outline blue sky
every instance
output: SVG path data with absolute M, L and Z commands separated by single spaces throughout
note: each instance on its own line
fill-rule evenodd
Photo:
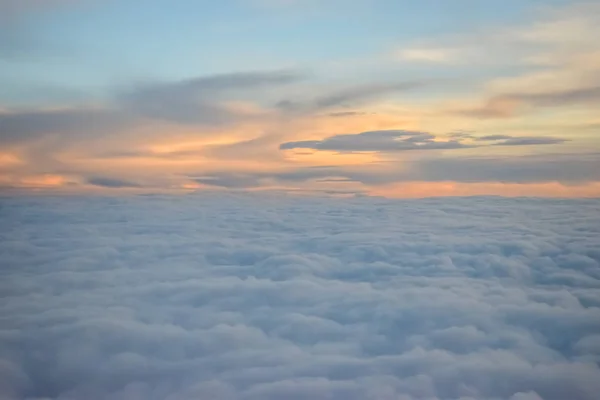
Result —
M 244 0 L 221 2 L 206 1 L 124 0 L 92 1 L 34 8 L 14 21 L 15 36 L 25 41 L 20 48 L 16 47 L 14 56 L 3 61 L 3 82 L 10 89 L 2 95 L 8 104 L 39 100 L 28 86 L 58 86 L 75 96 L 79 92 L 102 94 L 106 87 L 147 79 L 180 79 L 194 76 L 233 72 L 243 69 L 269 69 L 301 66 L 319 69 L 320 64 L 338 60 L 350 60 L 381 57 L 393 49 L 422 38 L 458 34 L 524 20 L 533 8 L 560 1 L 516 0 L 502 2 L 465 0 L 394 1 L 390 0 L 345 2 L 340 1 Z

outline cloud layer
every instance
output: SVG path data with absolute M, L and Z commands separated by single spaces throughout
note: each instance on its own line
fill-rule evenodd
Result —
M 600 202 L 596 200 L 562 200 L 473 198 L 394 201 L 377 198 L 330 199 L 289 197 L 277 194 L 241 195 L 211 192 L 186 196 L 86 197 L 2 197 L 0 201 L 4 228 L 0 234 L 0 290 L 5 298 L 0 309 L 0 397 L 7 399 L 157 399 L 379 399 L 594 400 L 600 390 L 600 264 Z

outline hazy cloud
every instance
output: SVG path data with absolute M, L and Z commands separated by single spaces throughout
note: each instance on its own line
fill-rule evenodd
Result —
M 415 81 L 413 82 L 387 83 L 374 83 L 352 86 L 319 96 L 309 100 L 282 100 L 276 105 L 280 109 L 287 112 L 313 113 L 338 107 L 346 107 L 360 105 L 366 102 L 380 99 L 383 97 L 396 93 L 418 88 L 425 86 L 425 82 Z
M 225 74 L 189 79 L 177 82 L 151 84 L 143 85 L 121 94 L 119 98 L 122 105 L 134 112 L 152 118 L 163 119 L 178 123 L 200 123 L 217 124 L 225 122 L 237 121 L 245 115 L 228 107 L 222 102 L 228 99 L 232 101 L 231 94 L 239 95 L 243 92 L 249 90 L 255 90 L 272 86 L 278 86 L 296 82 L 305 77 L 301 74 L 289 71 L 274 71 L 272 72 L 252 72 Z
M 461 114 L 478 118 L 510 118 L 515 116 L 532 108 L 547 107 L 565 107 L 583 105 L 594 105 L 600 102 L 600 87 L 584 87 L 565 90 L 536 93 L 514 93 L 498 95 L 491 97 L 483 106 L 457 111 Z
M 213 171 L 200 178 L 192 177 L 195 181 L 208 185 L 229 188 L 242 188 L 263 187 L 271 183 L 287 183 L 329 180 L 359 182 L 368 186 L 374 186 L 402 182 L 418 181 L 433 182 L 462 182 L 466 183 L 481 182 L 531 183 L 560 182 L 567 185 L 600 180 L 600 155 L 592 153 L 586 154 L 557 154 L 501 157 L 497 156 L 479 157 L 427 157 L 403 162 L 401 169 L 396 169 L 392 163 L 377 163 L 355 166 L 327 166 L 298 168 L 275 172 L 234 173 L 222 171 Z
M 131 117 L 119 111 L 106 109 L 67 108 L 69 109 L 44 110 L 26 109 L 0 112 L 0 143 L 11 144 L 31 141 L 50 135 L 66 138 L 82 138 L 108 134 L 117 129 L 129 126 L 133 121 Z
M 515 94 L 505 95 L 509 98 L 523 101 L 538 106 L 559 106 L 583 104 L 595 104 L 600 103 L 600 86 L 596 86 L 592 87 L 588 87 L 576 88 L 565 90 L 536 93 L 531 93 Z
M 216 125 L 231 122 L 238 122 L 249 116 L 243 112 L 227 106 L 224 102 L 233 95 L 249 90 L 254 90 L 274 85 L 281 85 L 303 79 L 301 75 L 291 72 L 277 71 L 227 74 L 196 78 L 178 82 L 141 85 L 118 94 L 112 103 L 100 108 L 28 109 L 20 109 L 0 111 L 0 143 L 8 144 L 33 140 L 50 135 L 70 139 L 99 137 L 112 134 L 117 130 L 141 123 L 142 118 L 148 120 L 156 119 L 185 124 Z
M 438 181 L 445 180 L 464 182 L 481 182 L 488 181 L 519 182 L 523 183 L 557 181 L 567 183 L 586 182 L 600 180 L 600 154 L 551 154 L 547 155 L 516 156 L 510 157 L 472 157 L 427 159 L 418 161 L 413 171 L 414 180 Z

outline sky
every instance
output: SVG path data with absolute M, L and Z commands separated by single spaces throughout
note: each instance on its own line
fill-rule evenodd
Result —
M 0 191 L 24 193 L 100 193 L 220 191 L 268 191 L 396 197 L 479 195 L 573 197 L 600 197 L 600 24 L 600 4 L 596 1 L 550 0 L 419 0 L 233 0 L 229 1 L 153 0 L 0 0 Z

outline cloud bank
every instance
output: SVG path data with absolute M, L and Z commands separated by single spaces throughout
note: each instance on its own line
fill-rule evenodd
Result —
M 4 228 L 0 233 L 0 291 L 3 295 L 0 313 L 0 397 L 11 400 L 138 399 L 263 399 L 594 400 L 600 390 L 600 251 L 600 201 L 594 200 L 503 199 L 491 197 L 392 201 L 380 198 L 333 199 L 206 192 L 189 196 L 73 197 L 1 197 L 0 210 Z

